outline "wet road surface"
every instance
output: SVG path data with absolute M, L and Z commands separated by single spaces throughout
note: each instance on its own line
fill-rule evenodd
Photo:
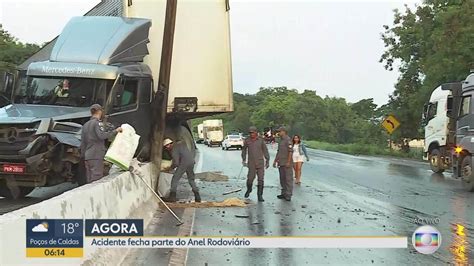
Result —
M 307 265 L 335 263 L 340 264 L 385 264 L 389 265 L 412 264 L 439 264 L 454 263 L 462 265 L 474 264 L 473 246 L 474 242 L 474 193 L 463 191 L 461 182 L 446 175 L 433 175 L 426 163 L 407 160 L 346 155 L 332 152 L 309 150 L 311 161 L 303 165 L 302 185 L 295 186 L 293 200 L 289 202 L 279 200 L 275 197 L 280 193 L 277 169 L 270 168 L 266 173 L 264 197 L 266 201 L 260 204 L 256 200 L 256 188 L 250 196 L 253 204 L 246 208 L 218 208 L 196 209 L 193 231 L 193 235 L 204 236 L 268 236 L 408 236 L 408 249 L 213 249 L 190 249 L 188 255 L 188 265 L 219 265 L 225 264 L 240 265 Z M 241 167 L 240 151 L 223 151 L 219 148 L 209 148 L 199 144 L 203 162 L 203 171 L 222 171 L 231 178 L 228 182 L 199 182 L 204 200 L 220 200 L 235 196 L 244 197 L 246 168 L 238 178 Z M 441 248 L 434 255 L 425 255 L 417 253 L 412 246 L 411 237 L 418 226 L 416 219 L 428 219 L 440 222 L 435 226 L 443 236 Z M 242 186 L 242 192 L 225 196 L 218 195 L 215 191 L 228 191 Z M 271 157 L 274 158 L 275 150 L 270 149 Z M 236 215 L 248 216 L 248 218 L 236 218 Z

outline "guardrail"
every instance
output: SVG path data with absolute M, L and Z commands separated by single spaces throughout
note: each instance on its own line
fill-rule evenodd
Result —
M 141 180 L 127 172 L 120 172 L 109 175 L 98 181 L 73 189 L 53 198 L 44 201 L 0 216 L 0 265 L 36 264 L 49 265 L 76 265 L 80 264 L 89 265 L 118 265 L 128 251 L 121 249 L 84 249 L 84 257 L 80 259 L 62 259 L 26 258 L 26 219 L 118 219 L 131 218 L 144 219 L 145 228 L 151 219 L 154 212 L 158 207 L 158 203 L 151 192 Z M 142 165 L 141 170 L 146 181 L 153 186 L 157 181 L 150 164 Z

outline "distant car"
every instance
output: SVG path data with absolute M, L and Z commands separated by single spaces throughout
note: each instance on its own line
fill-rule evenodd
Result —
M 244 142 L 243 138 L 239 135 L 227 135 L 222 143 L 222 150 L 229 150 L 230 148 L 241 149 L 243 148 Z

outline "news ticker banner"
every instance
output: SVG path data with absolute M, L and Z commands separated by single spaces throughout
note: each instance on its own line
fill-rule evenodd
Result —
M 80 258 L 84 256 L 84 249 L 90 248 L 407 248 L 408 238 L 400 236 L 302 236 L 298 237 L 246 236 L 225 237 L 221 236 L 194 236 L 188 237 L 166 236 L 144 236 L 144 224 L 142 219 L 26 219 L 26 257 L 35 258 Z
M 86 237 L 86 246 L 98 248 L 214 248 L 291 248 L 407 248 L 407 237 L 315 237 L 255 237 L 251 236 L 247 237 L 221 237 L 217 236 L 203 237 L 168 237 L 165 236 L 161 237 L 116 237 L 110 238 L 106 237 L 100 238 L 95 237 L 93 238 Z

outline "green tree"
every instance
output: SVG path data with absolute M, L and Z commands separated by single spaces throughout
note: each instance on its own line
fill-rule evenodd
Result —
M 351 107 L 352 111 L 356 113 L 357 115 L 363 119 L 367 120 L 371 120 L 375 117 L 377 112 L 376 113 L 377 105 L 373 102 L 373 98 L 368 98 L 370 99 L 363 99 L 355 103 L 351 104 Z
M 0 23 L 0 70 L 4 70 L 11 71 L 15 70 L 16 66 L 20 64 L 33 54 L 39 50 L 40 46 L 33 44 L 29 44 L 20 42 L 7 32 L 3 28 Z
M 421 136 L 420 125 L 423 104 L 427 102 L 433 89 L 443 83 L 463 80 L 468 74 L 474 63 L 474 41 L 474 1 L 464 0 L 425 0 L 424 3 L 414 9 L 406 8 L 405 13 L 395 9 L 393 27 L 385 26 L 382 38 L 387 50 L 381 56 L 380 62 L 384 63 L 385 68 L 391 71 L 399 63 L 398 70 L 400 74 L 393 93 L 385 110 L 393 113 L 401 122 L 401 127 L 395 136 L 412 138 Z

